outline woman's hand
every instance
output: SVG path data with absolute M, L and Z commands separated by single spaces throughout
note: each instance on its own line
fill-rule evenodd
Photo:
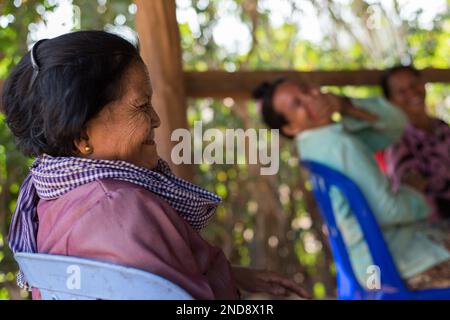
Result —
M 327 120 L 331 119 L 333 114 L 337 112 L 361 120 L 372 122 L 376 121 L 379 117 L 361 108 L 358 108 L 353 105 L 350 99 L 344 96 L 340 96 L 330 93 L 324 93 L 320 92 L 320 88 L 312 88 L 304 94 L 302 99 L 309 108 L 311 110 L 312 118 L 317 121 Z
M 355 107 L 352 102 L 348 97 L 335 95 L 330 93 L 319 93 L 316 91 L 311 93 L 313 97 L 314 95 L 318 103 L 321 107 L 322 112 L 329 116 L 330 118 L 333 113 L 338 112 L 357 119 L 372 122 L 376 121 L 378 118 L 377 116 L 364 109 Z
M 238 288 L 248 292 L 257 293 L 267 293 L 272 295 L 286 297 L 293 293 L 303 298 L 311 299 L 311 295 L 307 291 L 292 280 L 285 277 L 274 272 L 263 270 L 259 270 L 236 266 L 232 266 L 232 272 Z
M 330 120 L 333 113 L 341 111 L 341 102 L 337 96 L 330 94 L 320 92 L 320 88 L 315 87 L 310 89 L 306 92 L 302 94 L 302 100 L 305 106 L 308 110 L 312 119 L 317 122 L 327 122 Z
M 428 183 L 427 179 L 420 174 L 421 173 L 412 172 L 407 174 L 402 177 L 402 183 L 403 183 L 412 187 L 418 191 L 422 193 L 425 193 Z
M 364 109 L 355 107 L 349 98 L 348 98 L 344 96 L 336 96 L 341 102 L 341 109 L 340 111 L 341 113 L 354 118 L 356 119 L 363 120 L 370 122 L 374 122 L 374 121 L 378 120 L 378 117 L 372 113 Z

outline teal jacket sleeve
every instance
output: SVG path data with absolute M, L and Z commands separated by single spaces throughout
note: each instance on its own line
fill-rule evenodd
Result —
M 329 155 L 332 159 L 332 166 L 341 172 L 343 172 L 359 186 L 369 203 L 380 226 L 384 227 L 401 224 L 404 224 L 425 219 L 431 210 L 422 195 L 411 188 L 406 186 L 401 186 L 397 192 L 393 194 L 388 180 L 386 176 L 382 174 L 373 158 L 371 152 L 367 150 L 366 146 L 357 138 L 347 134 L 342 134 L 334 143 L 340 146 L 334 145 L 332 148 L 339 151 Z
M 354 106 L 364 109 L 376 115 L 378 118 L 375 122 L 371 122 L 360 120 L 347 116 L 343 116 L 342 123 L 345 129 L 353 134 L 365 144 L 373 152 L 384 149 L 400 140 L 407 124 L 407 119 L 403 112 L 381 97 L 370 97 L 372 98 L 360 99 L 351 99 Z

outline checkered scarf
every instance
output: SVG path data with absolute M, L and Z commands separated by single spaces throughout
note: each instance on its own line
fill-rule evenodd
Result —
M 194 230 L 199 231 L 207 225 L 221 199 L 217 195 L 175 176 L 170 170 L 166 162 L 160 159 L 155 169 L 151 170 L 133 165 L 125 161 L 113 160 L 97 160 L 74 157 L 53 157 L 46 154 L 37 158 L 32 165 L 29 174 L 21 186 L 16 207 L 11 222 L 8 240 L 13 252 L 37 252 L 37 233 L 38 227 L 37 204 L 39 199 L 50 200 L 55 199 L 80 186 L 100 179 L 112 179 L 126 181 L 140 186 L 162 198 L 184 219 L 189 223 Z M 20 287 L 26 286 L 26 281 L 20 271 L 17 280 Z

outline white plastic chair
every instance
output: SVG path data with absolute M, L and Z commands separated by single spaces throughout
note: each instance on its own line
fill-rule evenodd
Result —
M 74 257 L 58 255 L 26 253 L 16 253 L 15 258 L 25 276 L 30 287 L 39 289 L 43 300 L 91 300 L 95 299 L 110 300 L 191 300 L 192 298 L 185 290 L 165 279 L 154 274 L 141 270 L 98 261 Z

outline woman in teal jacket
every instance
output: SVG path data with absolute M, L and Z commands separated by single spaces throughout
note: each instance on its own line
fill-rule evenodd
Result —
M 264 120 L 271 128 L 280 129 L 281 134 L 294 139 L 302 159 L 320 162 L 345 174 L 360 187 L 376 217 L 400 274 L 411 288 L 416 289 L 430 287 L 450 287 L 450 258 L 448 228 L 428 225 L 427 219 L 431 209 L 422 194 L 410 187 L 402 185 L 394 194 L 387 178 L 380 172 L 373 155 L 377 150 L 383 149 L 399 140 L 407 123 L 406 118 L 403 113 L 381 98 L 353 99 L 320 93 L 318 88 L 308 87 L 286 80 L 281 79 L 260 86 L 254 93 L 260 104 Z M 367 268 L 373 263 L 367 246 L 355 217 L 352 213 L 346 200 L 337 189 L 332 189 L 330 194 L 337 222 L 343 234 L 353 268 L 360 282 L 364 286 L 368 275 Z

